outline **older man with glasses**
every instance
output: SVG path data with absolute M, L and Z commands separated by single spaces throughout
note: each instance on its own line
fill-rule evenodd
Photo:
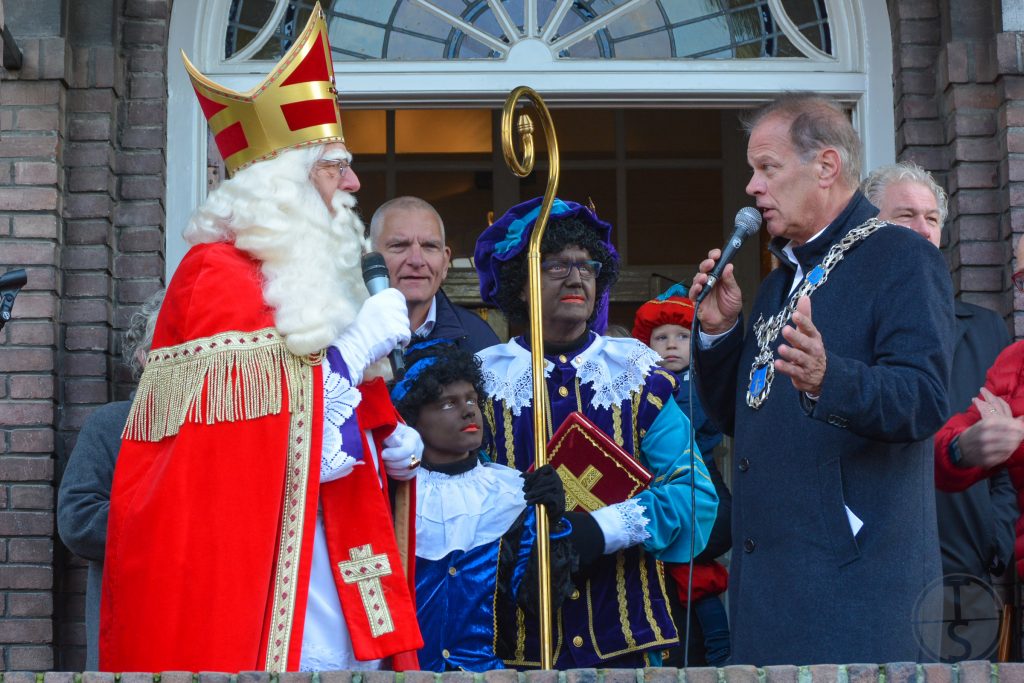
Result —
M 618 257 L 610 241 L 611 226 L 586 207 L 571 201 L 555 200 L 541 246 L 541 300 L 547 395 L 543 406 L 534 404 L 529 337 L 521 336 L 479 352 L 487 395 L 483 411 L 490 428 L 485 446 L 494 461 L 526 471 L 534 461 L 532 410 L 544 410 L 550 430 L 556 430 L 572 412 L 581 412 L 655 476 L 650 487 L 630 499 L 588 512 L 567 512 L 573 528 L 573 541 L 582 559 L 576 590 L 562 605 L 557 621 L 562 630 L 554 654 L 555 668 L 634 667 L 660 663 L 660 652 L 678 641 L 677 630 L 671 619 L 664 575 L 657 561 L 686 562 L 703 549 L 716 515 L 717 495 L 695 445 L 692 471 L 690 465 L 691 425 L 673 400 L 676 378 L 658 366 L 659 355 L 635 339 L 605 337 L 608 293 L 618 274 Z M 526 249 L 541 206 L 539 197 L 512 208 L 479 237 L 474 255 L 484 301 L 500 307 L 513 323 L 528 323 Z M 498 642 L 511 644 L 507 665 L 523 668 L 539 667 L 536 625 L 511 615 L 497 614 Z
M 1024 506 L 1024 374 L 1024 342 L 1015 342 L 1002 352 L 987 373 L 985 385 L 967 410 L 952 417 L 935 437 L 935 457 L 936 483 L 942 490 L 959 491 L 1006 469 L 1018 493 L 1018 504 Z M 1016 290 L 1024 293 L 1024 239 L 1020 239 L 1016 248 L 1017 271 L 1011 277 Z M 1024 520 L 1018 520 L 1015 548 L 1018 575 L 1024 573 Z

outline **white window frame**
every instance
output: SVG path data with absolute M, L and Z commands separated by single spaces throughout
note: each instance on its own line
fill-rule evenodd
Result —
M 865 170 L 895 161 L 891 36 L 886 0 L 826 0 L 834 57 L 719 60 L 553 60 L 549 49 L 538 40 L 523 40 L 513 47 L 506 60 L 420 61 L 337 61 L 336 78 L 345 108 L 499 107 L 509 92 L 519 85 L 528 85 L 540 92 L 551 106 L 747 108 L 765 102 L 782 90 L 810 90 L 830 95 L 852 107 L 854 125 L 863 137 Z M 183 50 L 202 72 L 216 82 L 243 92 L 259 82 L 274 65 L 267 61 L 224 60 L 224 44 L 230 0 L 175 0 L 172 7 L 168 45 L 168 78 L 166 270 L 168 281 L 188 248 L 180 233 L 206 194 L 207 127 L 179 56 Z M 775 15 L 782 2 L 770 0 Z

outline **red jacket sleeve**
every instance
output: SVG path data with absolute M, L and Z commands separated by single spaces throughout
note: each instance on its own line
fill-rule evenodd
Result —
M 982 418 L 973 403 L 967 410 L 950 418 L 935 437 L 935 477 L 937 489 L 948 491 L 962 491 L 977 482 L 990 476 L 1006 465 L 990 469 L 975 467 L 962 468 L 953 465 L 949 457 L 948 448 L 951 441 Z M 1021 380 L 1024 370 L 1024 342 L 1018 342 L 1008 347 L 1001 353 L 987 373 L 985 387 L 994 394 L 1007 401 L 1013 409 L 1015 415 L 1022 415 L 1021 404 L 1022 387 Z M 1024 443 L 1009 458 L 1008 463 L 1024 463 Z

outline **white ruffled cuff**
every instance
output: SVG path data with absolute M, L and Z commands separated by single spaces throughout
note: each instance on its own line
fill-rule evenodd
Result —
M 628 500 L 598 509 L 590 514 L 601 528 L 605 541 L 604 554 L 610 554 L 622 549 L 640 544 L 652 536 L 646 529 L 649 520 L 644 515 L 646 508 L 633 499 Z

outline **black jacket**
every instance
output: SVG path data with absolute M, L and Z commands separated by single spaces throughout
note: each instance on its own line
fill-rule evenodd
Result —
M 453 339 L 459 348 L 475 353 L 485 348 L 499 343 L 499 339 L 489 324 L 472 312 L 451 302 L 441 289 L 435 295 L 436 305 L 436 322 L 431 332 L 426 338 L 427 340 L 440 339 Z

